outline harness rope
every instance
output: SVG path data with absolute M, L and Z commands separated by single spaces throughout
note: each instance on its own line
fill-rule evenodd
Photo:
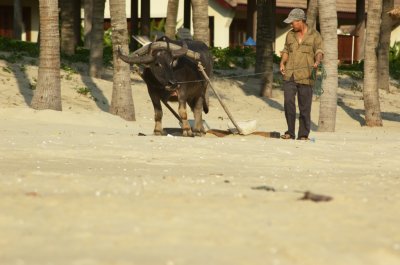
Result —
M 315 95 L 320 96 L 324 93 L 324 91 L 322 85 L 322 81 L 324 78 L 325 80 L 327 75 L 324 67 L 322 63 L 321 63 L 316 69 L 312 67 L 302 67 L 305 68 L 312 68 L 311 74 L 311 78 L 314 82 L 313 90 Z M 267 73 L 267 71 L 263 72 L 261 72 L 250 74 L 240 75 L 230 76 L 214 77 L 213 80 L 226 80 L 236 78 L 244 77 L 248 77 L 260 75 Z M 176 83 L 178 84 L 196 83 L 203 82 L 207 82 L 207 81 L 203 79 L 198 79 L 200 80 L 184 81 L 180 81 Z M 303 69 L 301 68 L 295 68 L 298 69 Z

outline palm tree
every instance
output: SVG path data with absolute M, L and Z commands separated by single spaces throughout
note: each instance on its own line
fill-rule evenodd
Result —
M 307 13 L 307 20 L 306 22 L 309 27 L 314 29 L 316 28 L 316 24 L 318 12 L 318 0 L 308 0 Z
M 257 0 L 248 0 L 247 3 L 247 13 L 246 32 L 246 38 L 248 38 L 250 37 L 256 40 L 256 32 L 257 14 L 257 3 L 256 5 Z
M 380 23 L 382 10 L 382 0 L 368 0 L 368 17 L 365 47 L 364 78 L 364 86 L 363 90 L 366 126 L 382 126 L 381 112 L 380 108 L 378 84 L 377 67 L 377 56 L 376 52 L 379 42 Z
M 91 35 L 90 48 L 90 55 L 89 64 L 90 64 L 89 68 L 90 76 L 95 77 L 101 78 L 103 70 L 103 53 L 104 23 L 104 16 L 105 0 L 93 0 L 93 11 Z
M 381 21 L 380 37 L 379 41 L 378 52 L 378 82 L 379 88 L 384 90 L 389 91 L 389 57 L 390 39 L 392 28 L 393 21 L 391 17 L 388 13 L 390 11 L 394 8 L 394 0 L 387 0 L 383 1 Z
M 365 35 L 365 0 L 356 0 L 356 30 L 355 35 L 358 36 L 356 44 L 357 44 L 357 53 L 356 57 L 360 60 L 364 57 L 364 53 Z
M 130 23 L 131 27 L 131 31 L 129 36 L 130 38 L 130 49 L 132 50 L 136 50 L 138 47 L 138 43 L 133 37 L 134 35 L 138 35 L 139 31 L 139 27 L 138 8 L 138 0 L 131 0 L 131 19 Z
M 263 76 L 261 85 L 260 96 L 270 98 L 272 97 L 273 73 L 273 53 L 274 31 L 274 21 L 275 19 L 273 10 L 276 5 L 276 0 L 258 0 L 257 3 L 257 30 L 256 53 L 256 64 L 255 73 L 264 73 Z
M 59 0 L 61 12 L 61 50 L 66 54 L 71 55 L 75 53 L 76 44 L 75 29 L 75 21 L 74 10 L 76 1 L 68 0 Z
M 178 12 L 179 0 L 168 0 L 167 16 L 166 20 L 165 29 L 165 35 L 171 39 L 175 39 L 176 28 L 177 16 Z
M 142 35 L 150 37 L 151 26 L 150 23 L 150 0 L 144 0 L 146 1 L 141 1 L 141 14 L 140 25 L 141 35 Z
M 21 40 L 21 38 L 24 26 L 22 18 L 22 11 L 21 0 L 14 0 L 13 13 L 14 13 L 13 22 L 13 38 L 19 40 Z
M 119 59 L 118 54 L 117 56 L 118 47 L 121 47 L 124 53 L 129 53 L 128 44 L 128 37 L 125 0 L 110 0 L 110 11 L 112 32 L 113 56 L 114 73 L 113 76 L 113 89 L 110 109 L 110 113 L 117 115 L 126 120 L 133 121 L 135 120 L 135 114 L 131 86 L 130 88 L 130 66 Z
M 326 71 L 326 79 L 323 80 L 324 93 L 320 96 L 320 107 L 318 127 L 318 131 L 329 132 L 335 131 L 335 127 L 337 106 L 338 71 L 337 69 L 338 65 L 337 61 L 338 55 L 338 49 L 337 45 L 338 41 L 337 34 L 337 23 L 336 0 L 318 0 L 318 5 L 320 22 L 321 32 L 324 44 L 324 67 Z
M 202 41 L 207 44 L 208 47 L 209 45 L 209 40 L 210 42 L 209 33 L 209 26 L 208 5 L 208 0 L 192 0 L 193 18 L 193 27 L 194 33 L 193 37 L 195 41 L 196 40 Z
M 93 7 L 93 0 L 83 0 L 84 2 L 84 47 L 88 49 L 90 49 L 92 27 Z
M 61 95 L 60 70 L 60 44 L 58 6 L 58 0 L 39 0 L 40 26 L 40 52 L 37 87 L 31 102 L 31 107 L 35 109 L 43 109 L 62 110 Z

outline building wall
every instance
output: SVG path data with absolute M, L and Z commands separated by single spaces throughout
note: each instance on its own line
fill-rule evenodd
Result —
M 233 9 L 227 9 L 218 4 L 214 0 L 209 0 L 209 4 L 208 11 L 210 17 L 214 17 L 214 46 L 221 47 L 229 47 L 229 28 L 233 18 L 235 14 Z M 164 0 L 151 0 L 150 12 L 150 17 L 155 18 L 166 18 L 167 13 L 168 1 Z M 184 1 L 182 0 L 179 3 L 177 21 L 177 29 L 183 26 L 184 8 Z M 131 2 L 127 0 L 126 5 L 126 14 L 127 18 L 131 18 Z M 109 7 L 109 0 L 106 0 L 105 18 L 110 18 Z M 141 17 L 140 10 L 140 0 L 138 10 L 139 17 Z M 193 36 L 193 23 L 191 23 L 191 31 Z
M 38 0 L 22 0 L 21 3 L 22 7 L 29 7 L 31 12 L 31 19 L 30 23 L 31 29 L 30 34 L 31 32 L 31 41 L 33 42 L 37 42 L 38 35 L 39 29 L 39 11 Z M 13 6 L 13 0 L 2 0 L 0 3 L 1 6 Z M 22 32 L 22 40 L 26 41 L 26 32 Z
M 392 31 L 391 36 L 391 45 L 390 43 L 391 47 L 395 42 L 400 42 L 400 25 L 398 26 Z

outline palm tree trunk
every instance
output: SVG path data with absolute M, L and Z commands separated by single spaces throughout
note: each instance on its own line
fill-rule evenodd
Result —
M 110 10 L 112 33 L 113 55 L 114 74 L 113 75 L 113 89 L 110 109 L 110 113 L 117 115 L 126 120 L 131 121 L 135 121 L 135 113 L 132 92 L 130 85 L 130 65 L 119 59 L 117 54 L 118 48 L 120 46 L 125 54 L 129 54 L 128 41 L 128 36 L 125 0 L 110 0 Z
M 179 4 L 179 0 L 168 0 L 167 16 L 166 20 L 165 29 L 165 33 L 167 37 L 171 39 L 175 39 L 176 29 L 177 17 Z
M 93 14 L 93 4 L 94 0 L 83 0 L 84 2 L 84 47 L 88 49 L 90 49 L 91 45 L 92 24 Z
M 90 52 L 90 57 L 89 61 L 90 65 L 89 68 L 90 76 L 94 77 L 101 78 L 103 70 L 103 53 L 104 23 L 104 16 L 105 0 L 93 0 L 93 12 L 92 25 L 91 38 L 90 45 L 91 43 Z
M 360 60 L 364 59 L 365 36 L 365 0 L 356 0 L 356 32 L 355 34 L 358 38 L 357 39 L 357 52 L 356 57 L 359 61 Z
M 136 50 L 138 47 L 138 43 L 133 37 L 133 35 L 138 35 L 139 33 L 139 27 L 138 8 L 138 0 L 131 0 L 131 22 L 130 20 L 131 27 L 131 31 L 129 36 L 130 38 L 130 49 L 132 50 Z
M 14 13 L 13 22 L 13 38 L 19 40 L 21 40 L 24 26 L 22 18 L 22 11 L 21 0 L 14 0 L 13 13 Z
M 365 48 L 364 77 L 364 86 L 363 90 L 366 126 L 382 126 L 381 112 L 380 108 L 378 84 L 377 67 L 377 55 L 376 50 L 378 46 L 379 40 L 380 22 L 382 10 L 382 0 L 368 0 L 368 16 Z
M 75 53 L 76 42 L 75 33 L 75 29 L 74 25 L 75 21 L 74 10 L 74 2 L 76 1 L 68 0 L 61 0 L 60 2 L 61 14 L 61 50 L 66 54 L 71 55 Z
M 390 40 L 392 28 L 393 21 L 388 12 L 394 8 L 394 0 L 387 0 L 383 1 L 381 21 L 380 37 L 379 41 L 378 52 L 378 82 L 379 88 L 384 90 L 389 91 L 389 56 Z
M 338 54 L 337 21 L 336 0 L 318 0 L 319 15 L 320 19 L 321 33 L 324 43 L 324 66 L 327 77 L 323 81 L 324 92 L 320 98 L 320 107 L 318 127 L 318 131 L 327 132 L 331 132 L 335 131 L 336 116 L 337 108 L 338 69 L 337 71 L 338 63 L 337 62 Z
M 256 40 L 257 18 L 257 0 L 248 0 L 247 9 L 247 14 L 246 33 L 246 38 L 252 37 L 255 41 Z
M 145 1 L 141 1 L 141 17 L 140 22 L 141 28 L 140 26 L 141 31 L 141 35 L 147 36 L 150 37 L 150 33 L 151 29 L 150 24 L 150 0 L 143 0 Z
M 83 44 L 83 42 L 81 34 L 81 9 L 82 5 L 81 0 L 74 0 L 74 34 L 75 42 L 76 46 L 82 46 Z
M 210 42 L 209 33 L 209 26 L 208 5 L 208 0 L 192 0 L 193 18 L 193 25 L 194 37 L 193 35 L 194 40 L 203 41 L 208 47 L 209 45 L 209 40 Z
M 39 0 L 40 26 L 40 52 L 37 87 L 31 102 L 31 107 L 39 110 L 43 109 L 62 110 L 61 95 L 60 70 L 60 50 L 58 0 Z
M 272 97 L 273 73 L 273 46 L 274 38 L 273 27 L 274 15 L 272 11 L 276 2 L 275 0 L 257 0 L 257 31 L 256 54 L 256 64 L 255 73 L 263 73 L 260 94 L 260 96 L 270 98 Z
M 306 22 L 309 27 L 314 29 L 316 28 L 318 11 L 318 0 L 309 0 L 307 10 L 307 20 Z

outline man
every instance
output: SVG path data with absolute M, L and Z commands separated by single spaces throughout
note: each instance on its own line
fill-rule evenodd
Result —
M 296 106 L 295 99 L 297 93 L 299 111 L 300 111 L 298 132 L 297 137 L 298 140 L 307 140 L 310 132 L 311 118 L 311 107 L 313 92 L 312 88 L 313 82 L 311 79 L 311 73 L 313 68 L 317 68 L 320 63 L 323 56 L 322 43 L 322 39 L 320 34 L 316 30 L 309 28 L 305 22 L 306 16 L 302 9 L 295 8 L 290 12 L 288 17 L 283 21 L 292 26 L 292 30 L 287 33 L 285 45 L 282 54 L 280 65 L 280 70 L 283 76 L 284 82 L 283 86 L 284 92 L 284 107 L 286 120 L 288 129 L 281 137 L 283 139 L 295 139 Z

